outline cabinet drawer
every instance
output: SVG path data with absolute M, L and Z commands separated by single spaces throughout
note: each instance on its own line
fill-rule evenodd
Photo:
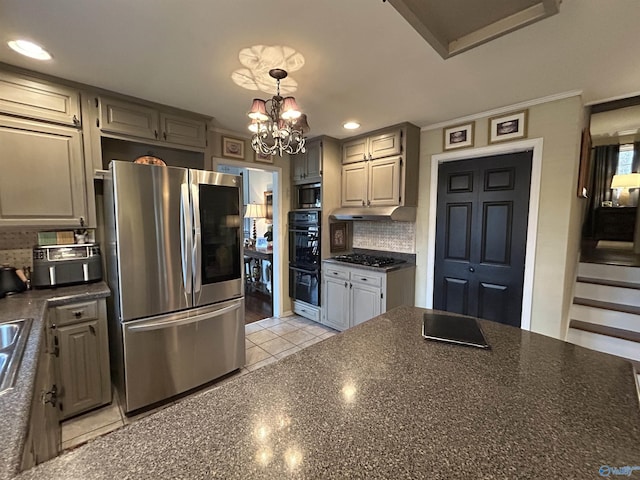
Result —
M 293 304 L 293 309 L 294 313 L 309 319 L 316 322 L 320 322 L 320 311 L 317 307 L 311 306 L 302 302 L 294 301 Z
M 56 307 L 56 316 L 58 324 L 62 325 L 84 321 L 98 318 L 98 310 L 97 301 L 92 301 L 88 302 L 80 303 Z
M 380 287 L 382 284 L 382 280 L 381 276 L 371 275 L 367 273 L 362 273 L 358 271 L 352 271 L 351 276 L 351 281 L 357 283 L 368 284 L 366 285 L 376 286 Z
M 327 278 L 336 278 L 346 280 L 350 279 L 349 278 L 349 272 L 344 270 L 336 269 L 330 267 L 326 267 L 325 270 L 325 274 Z

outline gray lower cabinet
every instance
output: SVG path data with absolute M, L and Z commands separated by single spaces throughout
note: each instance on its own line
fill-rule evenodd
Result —
M 75 128 L 16 118 L 0 115 L 0 217 L 0 227 L 79 227 L 86 217 L 86 189 L 82 151 L 82 142 L 81 133 Z
M 387 272 L 370 270 L 356 267 L 350 267 L 323 262 L 323 302 L 321 318 L 321 323 L 341 331 L 359 324 L 391 309 L 401 305 L 413 305 L 414 301 L 415 267 L 411 266 Z
M 58 403 L 62 420 L 111 402 L 111 390 L 105 300 L 95 300 L 93 301 L 55 307 L 55 322 L 51 324 L 56 354 L 56 377 L 59 390 Z
M 37 366 L 33 395 L 30 412 L 30 418 L 22 458 L 22 469 L 25 470 L 54 457 L 58 455 L 61 435 L 57 405 L 57 392 L 58 388 L 55 383 L 52 350 L 47 339 L 46 332 L 43 332 Z

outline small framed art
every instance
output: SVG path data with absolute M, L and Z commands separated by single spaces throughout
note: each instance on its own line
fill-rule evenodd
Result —
M 257 152 L 255 152 L 255 160 L 256 162 L 267 163 L 273 163 L 273 156 L 271 155 L 267 155 Z
M 244 159 L 244 148 L 245 144 L 244 140 L 223 136 L 222 139 L 222 156 L 227 158 L 240 159 Z
M 338 252 L 347 250 L 347 223 L 345 222 L 330 223 L 330 252 Z
M 527 126 L 528 110 L 525 110 L 495 117 L 489 118 L 489 143 L 496 143 L 521 138 L 525 138 L 527 134 Z
M 449 150 L 468 147 L 472 147 L 474 144 L 474 123 L 468 123 L 470 124 L 459 125 L 443 129 L 443 150 Z

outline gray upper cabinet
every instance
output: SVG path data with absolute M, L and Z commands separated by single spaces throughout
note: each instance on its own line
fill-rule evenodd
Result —
M 321 175 L 323 151 L 322 139 L 308 141 L 305 146 L 306 152 L 292 156 L 292 179 L 295 184 L 315 183 L 321 181 Z
M 395 128 L 388 131 L 365 137 L 360 137 L 343 143 L 343 147 L 342 163 L 347 164 L 356 162 L 376 159 L 394 155 L 398 155 L 402 153 L 402 129 Z
M 67 87 L 53 84 L 37 79 L 21 75 L 17 75 L 10 72 L 0 71 L 0 111 L 9 114 L 23 117 L 79 127 L 81 123 L 79 92 Z
M 197 147 L 206 147 L 206 124 L 204 121 L 171 114 L 162 113 L 160 116 L 161 122 L 163 140 L 172 143 Z
M 101 132 L 134 137 L 187 146 L 206 148 L 206 123 L 204 119 L 179 115 L 172 113 L 162 112 L 151 106 L 105 96 L 100 96 L 97 100 L 99 107 L 99 127 Z
M 83 223 L 86 216 L 86 197 L 81 135 L 78 129 L 9 117 L 0 115 L 0 190 L 0 226 L 39 227 L 77 227 Z
M 149 139 L 158 139 L 160 134 L 159 131 L 159 112 L 152 108 L 142 105 L 103 96 L 99 98 L 99 107 L 100 129 L 104 132 L 109 132 L 118 134 L 122 134 Z
M 420 132 L 417 126 L 405 123 L 342 142 L 342 182 L 341 203 L 342 207 L 376 207 L 399 206 L 417 206 Z

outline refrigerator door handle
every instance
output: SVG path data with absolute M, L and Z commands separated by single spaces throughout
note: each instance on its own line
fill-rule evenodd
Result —
M 188 185 L 185 183 L 181 185 L 180 210 L 181 247 L 181 258 L 183 282 L 184 283 L 186 294 L 192 294 L 192 265 L 189 258 L 189 252 L 191 249 L 190 243 L 191 227 L 191 219 L 189 209 L 189 192 Z
M 136 325 L 131 325 L 127 326 L 128 330 L 133 331 L 149 331 L 190 324 L 218 317 L 235 310 L 239 309 L 241 306 L 241 302 L 238 302 L 231 305 L 226 306 L 220 309 L 191 317 L 170 320 L 156 321 L 146 321 Z
M 195 275 L 194 286 L 194 293 L 198 293 L 201 291 L 202 283 L 202 270 L 201 265 L 202 257 L 201 234 L 200 209 L 199 204 L 199 189 L 197 185 L 191 183 L 191 191 L 193 210 L 194 227 L 193 250 L 193 270 Z

